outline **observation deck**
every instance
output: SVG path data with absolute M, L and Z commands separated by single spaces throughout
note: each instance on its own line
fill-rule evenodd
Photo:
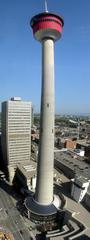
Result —
M 33 33 L 35 37 L 35 39 L 41 42 L 43 39 L 47 38 L 51 39 L 50 38 L 55 41 L 59 39 L 60 38 L 62 33 L 62 29 L 64 25 L 64 21 L 63 18 L 58 15 L 54 13 L 44 12 L 45 13 L 41 13 L 35 16 L 31 19 L 30 24 L 33 30 Z

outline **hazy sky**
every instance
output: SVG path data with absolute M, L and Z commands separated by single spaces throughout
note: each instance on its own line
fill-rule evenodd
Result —
M 41 45 L 33 39 L 32 31 L 29 26 L 29 22 L 32 16 L 44 10 L 44 0 L 0 0 L 0 101 L 8 99 L 13 96 L 21 96 L 25 100 L 32 100 L 35 110 L 38 111 L 40 106 L 41 78 Z M 62 36 L 62 39 L 55 44 L 55 67 L 56 111 L 58 113 L 90 113 L 90 0 L 48 0 L 48 8 L 50 11 L 54 11 L 61 15 L 63 15 L 65 23 Z

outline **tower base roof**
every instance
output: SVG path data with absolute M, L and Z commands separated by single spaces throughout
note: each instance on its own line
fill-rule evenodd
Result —
M 43 205 L 37 204 L 39 203 L 35 201 L 33 197 L 27 197 L 25 201 L 25 205 L 26 207 L 31 213 L 39 215 L 46 216 L 53 215 L 57 213 L 57 209 L 54 205 L 53 203 L 49 205 Z
M 54 201 L 49 205 L 41 205 L 37 202 L 35 201 L 34 196 L 34 195 L 30 196 L 25 199 L 25 205 L 27 212 L 28 218 L 33 222 L 37 224 L 41 224 L 40 225 L 44 223 L 48 224 L 52 223 L 53 224 L 57 222 L 58 220 L 58 216 L 60 215 L 59 219 L 60 218 L 59 222 L 60 220 L 60 225 L 62 226 L 63 221 L 65 213 L 65 211 L 64 210 L 59 208 L 59 206 L 57 206 L 57 200 L 56 202 L 57 197 L 55 194 L 54 199 Z

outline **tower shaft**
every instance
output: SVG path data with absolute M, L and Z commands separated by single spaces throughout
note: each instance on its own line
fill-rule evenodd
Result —
M 40 140 L 39 155 L 37 173 L 37 183 L 36 190 L 35 199 L 39 204 L 48 205 L 52 203 L 53 199 L 53 172 L 54 152 L 54 41 L 50 39 L 44 39 L 42 43 L 42 83 L 41 104 L 41 113 L 40 134 Z
M 34 196 L 28 196 L 25 201 L 25 205 L 27 209 L 30 213 L 30 218 L 34 221 L 38 220 L 40 223 L 56 221 L 57 212 L 57 208 L 61 206 L 61 200 L 56 198 L 58 197 L 53 194 L 53 182 L 54 148 L 54 42 L 61 38 L 62 30 L 64 23 L 63 19 L 59 16 L 55 14 L 46 11 L 35 16 L 31 19 L 30 24 L 33 30 L 34 38 L 42 44 L 42 81 L 41 98 L 41 102 L 40 125 L 40 136 L 39 153 L 37 167 L 37 177 L 36 190 Z

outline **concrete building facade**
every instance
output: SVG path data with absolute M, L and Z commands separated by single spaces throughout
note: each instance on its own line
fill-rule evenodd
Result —
M 27 101 L 23 101 L 19 98 L 13 98 L 10 100 L 2 103 L 2 137 L 1 139 L 3 156 L 4 164 L 7 170 L 10 182 L 12 182 L 14 175 L 15 170 L 17 166 L 17 164 L 21 163 L 23 164 L 28 163 L 30 162 L 31 148 L 31 117 L 32 107 L 32 103 Z

